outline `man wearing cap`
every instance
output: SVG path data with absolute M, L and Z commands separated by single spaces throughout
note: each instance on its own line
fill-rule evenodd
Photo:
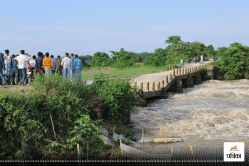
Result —
M 68 56 L 70 55 L 67 53 L 65 53 L 65 58 L 63 58 L 61 62 L 61 66 L 63 66 L 63 69 L 62 74 L 63 78 L 66 78 L 68 82 L 68 78 L 70 78 L 69 75 L 69 71 L 71 65 L 72 67 L 72 61 Z
M 29 57 L 25 55 L 25 51 L 23 49 L 22 51 L 21 49 L 20 54 L 19 56 L 14 58 L 14 61 L 18 63 L 18 66 L 21 71 L 22 75 L 21 81 L 21 85 L 24 85 L 25 83 L 26 78 L 27 80 L 27 71 L 26 67 L 27 69 L 27 63 L 30 67 L 31 66 L 28 60 L 30 60 L 27 58 Z
M 3 75 L 3 71 L 6 70 L 4 61 L 3 56 L 4 56 L 1 52 L 0 54 L 0 74 L 2 86 L 3 85 L 7 84 L 6 83 L 6 81 Z
M 73 61 L 73 80 L 76 80 L 76 77 L 81 83 L 82 80 L 81 75 L 82 65 L 83 67 L 82 63 L 83 62 L 79 59 L 77 54 L 75 54 L 75 59 Z
M 7 79 L 7 83 L 10 84 L 11 67 L 10 62 L 11 59 L 9 55 L 9 50 L 5 50 L 4 61 L 6 70 L 3 72 L 3 75 L 5 75 Z

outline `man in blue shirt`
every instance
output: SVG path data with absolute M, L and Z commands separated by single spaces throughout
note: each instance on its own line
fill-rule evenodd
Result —
M 73 79 L 74 81 L 77 77 L 80 82 L 82 81 L 81 75 L 81 71 L 83 66 L 82 64 L 82 61 L 79 59 L 77 54 L 75 54 L 75 57 L 73 61 L 73 70 L 72 68 L 73 74 Z
M 10 81 L 12 86 L 13 84 L 13 76 L 15 73 L 15 86 L 17 84 L 18 78 L 18 72 L 17 63 L 13 60 L 15 57 L 15 55 L 12 55 L 11 60 L 11 65 L 10 63 L 11 67 L 11 74 Z
M 7 84 L 6 83 L 6 81 L 3 75 L 3 70 L 6 70 L 3 56 L 4 56 L 1 52 L 0 55 L 0 74 L 2 86 L 3 85 Z

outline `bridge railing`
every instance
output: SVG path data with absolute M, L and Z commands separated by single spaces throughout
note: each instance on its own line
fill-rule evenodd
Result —
M 150 81 L 141 82 L 140 81 L 139 86 L 137 82 L 135 82 L 130 86 L 137 86 L 138 90 L 140 89 L 140 91 L 142 90 L 144 92 L 155 91 L 159 91 L 163 89 L 161 88 L 164 88 L 170 84 L 176 76 L 186 75 L 189 74 L 194 73 L 198 70 L 204 67 L 204 65 L 201 65 L 197 66 L 184 68 L 180 68 L 172 70 L 172 74 L 171 72 L 170 75 L 166 75 L 164 79 L 156 82 Z

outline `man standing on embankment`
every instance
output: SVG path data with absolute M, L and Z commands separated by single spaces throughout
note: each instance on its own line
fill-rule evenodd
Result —
M 3 75 L 3 70 L 6 70 L 4 61 L 3 56 L 3 55 L 4 54 L 0 53 L 0 74 L 2 86 L 3 85 L 7 84 L 6 83 L 6 81 Z

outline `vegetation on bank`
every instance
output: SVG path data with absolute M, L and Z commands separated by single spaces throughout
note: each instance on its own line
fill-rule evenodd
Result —
M 93 55 L 91 63 L 85 66 L 84 68 L 102 68 L 106 67 L 119 68 L 134 67 L 137 62 L 143 63 L 147 66 L 151 66 L 155 67 L 156 66 L 167 67 L 171 65 L 175 65 L 180 64 L 180 59 L 186 60 L 188 58 L 192 59 L 194 57 L 200 57 L 202 55 L 210 58 L 211 57 L 216 55 L 217 53 L 212 45 L 206 46 L 202 43 L 198 42 L 185 42 L 181 41 L 181 36 L 171 36 L 170 36 L 165 43 L 171 44 L 165 48 L 159 48 L 155 49 L 154 53 L 146 53 L 148 52 L 141 53 L 137 53 L 126 51 L 122 48 L 118 51 L 109 51 L 113 54 L 109 57 L 107 53 L 103 52 L 97 52 Z
M 218 52 L 220 57 L 220 61 L 215 62 L 211 63 L 216 66 L 220 73 L 221 73 L 231 80 L 244 79 L 249 79 L 249 47 L 235 42 L 236 43 L 231 44 L 229 48 L 224 47 L 218 48 Z
M 59 75 L 55 74 L 49 79 L 43 75 L 35 75 L 31 90 L 24 91 L 18 90 L 1 90 L 0 95 L 0 152 L 0 158 L 9 159 L 34 159 L 39 154 L 60 154 L 60 156 L 66 155 L 70 152 L 75 152 L 78 143 L 79 143 L 82 156 L 86 156 L 86 151 L 88 156 L 99 154 L 104 147 L 102 138 L 98 135 L 101 135 L 101 120 L 92 120 L 89 114 L 90 112 L 88 106 L 89 102 L 99 95 L 102 95 L 105 99 L 105 104 L 109 111 L 108 118 L 113 124 L 122 125 L 120 114 L 124 111 L 131 111 L 132 105 L 137 98 L 134 93 L 129 93 L 132 89 L 126 80 L 116 80 L 110 81 L 103 76 L 97 77 L 94 84 L 90 86 L 83 85 L 79 82 L 68 82 Z M 109 83 L 113 85 L 111 87 Z

